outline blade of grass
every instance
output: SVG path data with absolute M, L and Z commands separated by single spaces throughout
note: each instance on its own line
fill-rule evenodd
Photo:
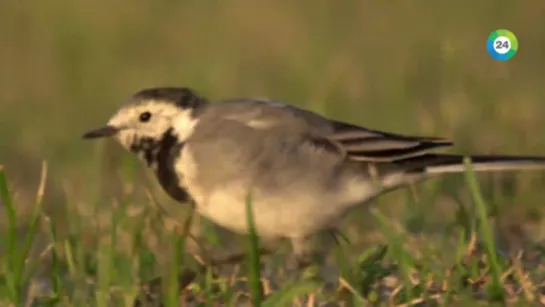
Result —
M 99 307 L 107 307 L 109 303 L 109 294 L 112 281 L 114 266 L 114 250 L 117 234 L 117 213 L 115 211 L 111 213 L 110 224 L 110 235 L 107 242 L 103 242 L 99 243 L 98 254 L 98 276 L 97 281 L 98 287 L 96 293 L 96 305 Z M 118 206 L 114 206 L 114 208 Z
M 20 252 L 20 256 L 16 267 L 18 271 L 17 274 L 22 274 L 25 263 L 37 233 L 38 229 L 37 227 L 42 207 L 42 202 L 45 191 L 45 186 L 47 177 L 48 169 L 46 161 L 43 161 L 42 164 L 40 180 L 36 194 L 35 204 L 33 210 L 31 217 L 29 221 L 27 234 L 26 234 L 22 248 Z M 26 272 L 27 274 L 26 278 L 30 277 L 29 275 L 33 273 L 31 270 L 30 272 Z
M 21 297 L 20 278 L 15 272 L 16 250 L 16 240 L 17 236 L 16 229 L 16 222 L 17 214 L 10 195 L 8 185 L 8 181 L 3 166 L 0 164 L 0 196 L 4 207 L 6 211 L 8 226 L 8 231 L 6 241 L 6 251 L 7 257 L 5 257 L 4 267 L 6 276 L 6 282 L 10 299 L 15 305 L 19 305 Z
M 334 249 L 337 261 L 337 265 L 340 271 L 340 275 L 339 279 L 346 281 L 347 284 L 356 284 L 356 277 L 351 269 L 350 264 L 346 259 L 348 259 L 348 255 L 346 255 L 341 245 L 337 244 Z M 353 305 L 355 296 L 357 300 L 359 294 L 353 292 L 353 297 L 347 298 L 348 304 Z
M 502 301 L 504 297 L 504 293 L 501 278 L 501 274 L 502 270 L 497 258 L 497 254 L 495 248 L 494 239 L 488 219 L 487 208 L 486 203 L 481 192 L 474 172 L 471 166 L 471 158 L 465 157 L 464 162 L 467 171 L 465 172 L 468 185 L 473 199 L 475 203 L 478 216 L 480 222 L 479 225 L 479 229 L 484 242 L 491 269 L 492 277 L 492 281 L 489 286 L 488 291 L 491 299 L 497 301 Z
M 259 241 L 255 226 L 253 212 L 251 191 L 246 195 L 246 205 L 249 247 L 249 255 L 248 266 L 249 272 L 248 281 L 250 290 L 252 297 L 253 306 L 257 307 L 261 306 L 262 299 L 263 295 L 260 280 L 260 264 Z
M 456 256 L 455 260 L 456 262 L 456 266 L 461 270 L 465 272 L 466 270 L 463 264 L 464 258 L 466 255 L 467 250 L 466 237 L 466 229 L 464 228 L 459 228 L 459 233 L 456 252 Z
M 180 306 L 180 286 L 179 282 L 180 270 L 180 261 L 183 256 L 181 251 L 183 250 L 182 237 L 175 232 L 173 234 L 173 262 L 170 269 L 169 280 L 167 291 L 167 306 Z
M 96 306 L 100 307 L 104 307 L 108 306 L 108 297 L 110 281 L 111 273 L 110 275 L 111 265 L 110 261 L 111 251 L 111 246 L 108 247 L 109 243 L 101 243 L 98 252 L 98 279 L 97 277 L 98 288 L 96 292 Z
M 6 261 L 5 265 L 7 274 L 7 282 L 10 295 L 15 304 L 22 299 L 22 284 L 25 284 L 25 279 L 32 274 L 31 270 L 24 271 L 25 263 L 28 259 L 29 254 L 37 232 L 38 218 L 40 213 L 45 187 L 45 183 L 47 176 L 47 163 L 43 160 L 39 186 L 36 195 L 36 201 L 33 208 L 32 215 L 28 223 L 28 230 L 23 241 L 23 244 L 20 248 L 17 243 L 17 225 L 16 227 L 17 212 L 9 194 L 8 181 L 6 177 L 2 166 L 0 166 L 0 196 L 6 209 L 8 220 L 7 253 Z
M 37 232 L 37 223 L 41 209 L 47 175 L 47 163 L 43 161 L 42 166 L 40 180 L 36 195 L 36 199 L 32 214 L 28 224 L 28 228 L 21 247 L 17 245 L 17 228 L 16 224 L 17 214 L 16 210 L 9 193 L 8 181 L 2 166 L 0 166 L 0 197 L 6 209 L 6 213 L 8 220 L 7 251 L 6 263 L 4 263 L 6 270 L 6 280 L 11 298 L 14 303 L 19 303 L 22 298 L 22 285 L 25 284 L 26 279 L 31 275 L 33 270 L 24 271 L 25 263 L 28 259 L 31 247 Z
M 73 249 L 69 241 L 70 240 L 65 240 L 63 246 L 65 254 L 66 261 L 68 272 L 71 278 L 76 278 L 76 272 L 77 274 L 76 265 L 76 261 L 74 256 Z
M 273 294 L 264 301 L 262 305 L 264 307 L 289 306 L 296 297 L 307 295 L 318 289 L 320 285 L 317 281 L 306 280 L 293 284 L 288 284 L 278 291 Z
M 189 235 L 194 216 L 192 211 L 188 216 L 183 225 L 175 227 L 174 238 L 174 247 L 173 254 L 174 260 L 173 262 L 170 276 L 170 280 L 167 291 L 167 295 L 169 306 L 180 306 L 180 286 L 181 288 L 180 279 L 181 273 L 180 269 L 185 263 L 185 255 L 182 251 L 186 243 L 187 238 Z M 153 199 L 155 206 L 159 206 L 157 202 Z
M 404 284 L 405 300 L 403 301 L 410 301 L 414 299 L 413 290 L 413 286 L 410 280 L 409 276 L 410 272 L 409 257 L 403 248 L 402 242 L 399 236 L 393 233 L 386 217 L 380 213 L 376 208 L 371 211 L 375 217 L 378 222 L 379 226 L 381 230 L 387 238 L 390 243 L 391 248 L 388 250 L 393 258 L 396 259 L 399 264 L 401 271 Z
M 205 302 L 207 306 L 213 306 L 213 298 L 214 300 L 213 293 L 213 274 L 212 269 L 211 267 L 207 267 L 205 271 L 205 283 L 204 288 Z
M 334 249 L 334 251 L 336 255 L 337 260 L 337 264 L 340 270 L 341 276 L 350 283 L 355 283 L 356 278 L 351 270 L 350 264 L 345 260 L 348 259 L 348 255 L 346 255 L 344 249 L 342 248 L 344 247 L 339 244 L 337 244 Z
M 44 221 L 48 224 L 48 230 L 51 241 L 52 247 L 51 251 L 52 261 L 52 265 L 51 263 L 52 269 L 51 276 L 52 285 L 53 297 L 51 297 L 51 302 L 57 302 L 61 295 L 62 284 L 61 271 L 59 259 L 59 253 L 57 243 L 57 239 L 56 232 L 51 220 L 48 216 L 44 215 L 43 217 Z
M 373 302 L 373 297 L 379 298 L 373 290 L 373 285 L 382 278 L 389 274 L 389 270 L 381 266 L 381 263 L 387 254 L 388 252 L 388 245 L 384 245 L 379 248 L 369 248 L 358 258 L 358 269 L 360 272 L 360 279 L 358 283 L 359 293 L 368 299 Z

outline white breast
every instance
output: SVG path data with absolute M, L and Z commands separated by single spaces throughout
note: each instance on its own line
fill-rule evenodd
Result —
M 210 185 L 204 185 L 198 181 L 203 179 L 199 177 L 199 170 L 190 146 L 185 146 L 180 156 L 175 162 L 175 168 L 182 179 L 180 183 L 187 190 L 196 203 L 197 212 L 218 224 L 234 231 L 244 232 L 246 230 L 244 194 L 242 191 L 236 191 L 232 189 L 233 185 L 226 183 L 215 189 L 206 191 L 205 187 L 210 187 Z

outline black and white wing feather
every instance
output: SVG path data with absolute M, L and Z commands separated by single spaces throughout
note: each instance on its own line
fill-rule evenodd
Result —
M 345 155 L 347 159 L 355 161 L 368 162 L 393 162 L 408 158 L 422 155 L 437 148 L 451 146 L 453 143 L 447 139 L 434 137 L 428 137 L 408 136 L 378 131 L 365 128 L 337 121 L 330 121 L 334 132 L 324 137 L 329 141 L 335 144 Z
M 446 138 L 403 135 L 375 130 L 339 121 L 329 119 L 315 113 L 275 101 L 263 99 L 235 99 L 223 102 L 224 112 L 223 117 L 244 123 L 256 129 L 268 129 L 285 132 L 286 137 L 300 137 L 302 141 L 310 141 L 316 146 L 329 150 L 339 155 L 341 159 L 367 164 L 372 163 L 385 170 L 435 174 L 450 172 L 463 172 L 465 168 L 463 161 L 464 155 L 433 153 L 437 149 L 452 146 L 453 142 Z M 479 171 L 494 171 L 545 168 L 545 157 L 529 156 L 482 155 L 478 156 L 470 156 L 474 170 Z

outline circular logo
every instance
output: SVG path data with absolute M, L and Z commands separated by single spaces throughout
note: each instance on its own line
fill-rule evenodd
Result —
M 516 53 L 518 49 L 518 41 L 515 35 L 511 31 L 503 29 L 499 29 L 491 33 L 487 41 L 487 48 L 488 52 L 492 58 L 496 60 L 505 61 L 511 59 Z

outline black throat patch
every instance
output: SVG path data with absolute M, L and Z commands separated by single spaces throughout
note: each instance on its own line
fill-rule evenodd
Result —
M 194 203 L 186 188 L 182 186 L 181 178 L 181 174 L 177 174 L 174 168 L 176 159 L 181 153 L 185 144 L 179 141 L 177 137 L 173 134 L 173 130 L 170 129 L 164 133 L 160 139 L 144 138 L 136 139 L 130 147 L 130 151 L 138 155 L 143 158 L 148 167 L 154 167 L 155 172 L 160 184 L 167 194 L 179 202 L 187 202 Z

